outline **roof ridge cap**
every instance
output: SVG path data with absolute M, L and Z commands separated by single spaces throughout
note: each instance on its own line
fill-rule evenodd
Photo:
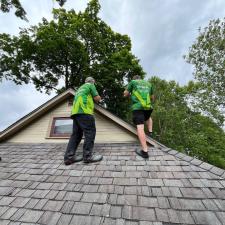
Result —
M 175 156 L 176 158 L 181 159 L 189 163 L 213 174 L 219 176 L 223 176 L 221 177 L 225 178 L 225 170 L 223 169 L 208 163 L 191 156 L 188 155 L 184 153 L 178 151 L 171 148 L 159 148 L 163 151 L 166 152 L 171 155 Z

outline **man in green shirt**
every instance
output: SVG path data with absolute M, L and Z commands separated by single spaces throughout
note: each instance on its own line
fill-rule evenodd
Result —
M 153 110 L 152 107 L 152 101 L 154 101 L 153 88 L 151 84 L 147 81 L 141 79 L 140 75 L 136 75 L 128 85 L 126 90 L 124 92 L 124 96 L 127 97 L 131 96 L 132 104 L 133 117 L 133 121 L 137 128 L 138 137 L 142 147 L 142 150 L 136 149 L 136 153 L 144 158 L 148 158 L 149 157 L 144 128 L 144 125 L 145 121 L 148 125 L 150 122 L 150 117 Z
M 71 117 L 73 120 L 73 131 L 68 144 L 64 157 L 64 161 L 65 165 L 69 165 L 75 162 L 84 160 L 85 163 L 89 163 L 94 162 L 101 161 L 103 157 L 102 155 L 95 155 L 91 152 L 93 151 L 95 137 L 96 133 L 95 120 L 93 115 L 94 111 L 94 101 L 98 103 L 101 99 L 98 93 L 94 84 L 95 80 L 91 77 L 87 77 L 84 83 L 77 91 L 75 95 L 72 108 Z M 81 141 L 84 133 L 83 157 L 75 155 L 77 148 Z

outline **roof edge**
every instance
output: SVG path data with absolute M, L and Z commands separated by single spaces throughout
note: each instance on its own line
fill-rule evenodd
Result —
M 27 124 L 35 119 L 47 111 L 53 106 L 58 104 L 58 103 L 62 101 L 70 95 L 74 95 L 75 93 L 75 92 L 72 88 L 68 89 L 64 92 L 55 96 L 49 100 L 21 118 L 12 124 L 1 132 L 0 133 L 0 142 L 1 142 L 8 138 L 9 136 L 14 134 L 23 127 L 27 125 Z
M 208 163 L 205 162 L 196 158 L 183 153 L 173 149 L 165 147 L 166 148 L 162 148 L 161 150 L 168 153 L 169 154 L 174 156 L 179 159 L 187 162 L 204 170 L 210 172 L 215 175 L 218 176 L 225 178 L 225 170 Z

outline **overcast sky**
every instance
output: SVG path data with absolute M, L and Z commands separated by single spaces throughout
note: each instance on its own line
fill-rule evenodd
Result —
M 131 38 L 132 44 L 132 51 L 140 60 L 142 66 L 148 77 L 155 75 L 167 80 L 175 80 L 182 85 L 193 79 L 192 73 L 193 69 L 191 65 L 187 64 L 184 60 L 182 56 L 188 52 L 188 48 L 192 45 L 198 35 L 198 28 L 207 26 L 208 22 L 213 19 L 222 18 L 225 16 L 225 0 L 100 0 L 101 8 L 100 16 L 113 30 L 122 34 L 126 34 Z M 17 86 L 11 82 L 4 80 L 0 85 L 0 131 L 4 129 L 14 122 L 51 98 L 56 94 L 53 93 L 49 96 L 36 91 L 32 85 Z M 6 14 L 0 13 L 0 33 L 8 33 L 12 35 L 17 35 L 19 31 L 19 27 L 28 27 L 41 21 L 43 17 L 49 19 L 53 18 L 51 12 L 53 7 L 59 6 L 51 0 L 20 0 L 27 13 L 29 23 L 22 21 L 12 13 Z M 77 11 L 84 10 L 88 1 L 86 0 L 66 0 L 65 8 L 69 9 L 73 8 Z

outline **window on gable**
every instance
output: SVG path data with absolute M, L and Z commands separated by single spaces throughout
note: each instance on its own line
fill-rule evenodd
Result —
M 53 118 L 51 130 L 50 135 L 50 137 L 70 137 L 71 133 L 72 133 L 72 129 L 73 121 L 68 117 L 56 117 L 54 118 Z

